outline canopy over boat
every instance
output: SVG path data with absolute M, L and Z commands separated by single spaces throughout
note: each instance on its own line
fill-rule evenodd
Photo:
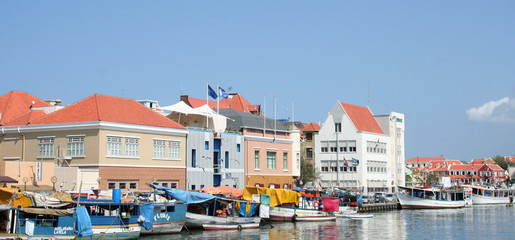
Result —
M 10 206 L 15 207 L 19 207 L 17 206 L 24 207 L 30 207 L 32 206 L 32 202 L 30 198 L 24 196 L 18 189 L 12 188 L 0 188 L 0 204 L 9 204 L 10 202 Z
M 272 207 L 286 203 L 295 203 L 298 207 L 300 196 L 301 198 L 301 193 L 285 189 L 281 189 L 265 188 L 250 186 L 246 186 L 243 193 L 243 199 L 248 201 L 252 201 L 252 194 L 265 194 L 270 195 L 270 207 Z
M 243 191 L 244 190 L 235 188 L 228 186 L 220 186 L 218 187 L 205 187 L 200 190 L 201 193 L 216 194 L 229 194 L 234 197 L 238 198 L 243 196 Z
M 213 199 L 218 197 L 209 194 L 196 192 L 188 191 L 180 189 L 172 189 L 170 188 L 157 185 L 151 184 L 151 187 L 155 188 L 157 190 L 163 191 L 170 196 L 174 198 L 187 204 L 193 204 L 202 203 Z

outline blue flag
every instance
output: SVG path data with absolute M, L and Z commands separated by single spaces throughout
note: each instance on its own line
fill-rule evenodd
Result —
M 355 166 L 359 165 L 359 160 L 354 158 L 352 158 L 352 165 Z
M 229 98 L 228 97 L 228 95 L 225 91 L 225 90 L 220 87 L 219 88 L 219 96 L 225 99 Z
M 208 85 L 208 95 L 214 99 L 217 99 L 218 96 L 216 92 Z

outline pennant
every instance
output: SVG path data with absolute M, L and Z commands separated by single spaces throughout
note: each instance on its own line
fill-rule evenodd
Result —
M 225 90 L 220 87 L 219 88 L 219 96 L 222 98 L 227 99 L 228 97 L 228 95 L 225 91 Z
M 216 92 L 208 85 L 208 95 L 214 99 L 217 99 L 218 96 Z

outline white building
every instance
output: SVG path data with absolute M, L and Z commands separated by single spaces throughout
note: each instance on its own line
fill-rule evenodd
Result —
M 374 116 L 384 133 L 390 136 L 390 141 L 391 145 L 390 150 L 390 155 L 391 159 L 390 166 L 392 170 L 391 173 L 392 182 L 391 183 L 392 191 L 397 191 L 397 186 L 405 186 L 405 143 L 404 139 L 405 126 L 404 121 L 405 119 L 403 114 L 395 112 L 392 112 L 388 115 L 378 115 Z
M 392 175 L 391 152 L 391 138 L 381 128 L 368 107 L 364 107 L 343 103 L 337 101 L 321 128 L 315 140 L 315 167 L 317 174 L 317 182 L 324 188 L 336 187 L 365 193 L 382 191 L 391 192 Z

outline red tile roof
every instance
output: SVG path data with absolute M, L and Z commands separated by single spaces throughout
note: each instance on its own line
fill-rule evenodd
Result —
M 406 161 L 407 162 L 429 162 L 435 160 L 446 160 L 445 158 L 441 157 L 415 157 L 413 158 L 412 158 Z
M 301 130 L 304 131 L 320 131 L 321 127 L 318 124 L 314 123 L 311 123 L 307 124 L 303 124 L 304 126 L 305 127 Z
M 60 123 L 83 122 L 90 122 L 101 121 L 132 124 L 172 128 L 184 129 L 186 128 L 170 119 L 167 118 L 134 100 L 118 97 L 96 94 L 82 100 L 57 111 L 51 113 L 42 118 L 36 120 L 31 124 L 53 124 Z
M 487 158 L 483 159 L 474 159 L 469 163 L 474 164 L 483 164 L 494 163 L 493 159 Z
M 451 165 L 449 169 L 450 171 L 455 170 L 478 170 L 484 165 L 480 165 L 474 164 L 476 165 L 468 164 L 460 164 L 458 165 Z
M 358 131 L 362 131 L 374 133 L 384 134 L 384 133 L 375 119 L 369 108 L 340 102 L 340 103 Z
M 3 126 L 12 126 L 27 125 L 36 120 L 45 116 L 47 114 L 42 110 L 31 110 L 5 123 Z
M 12 91 L 8 93 L 0 96 L 0 126 L 7 122 L 12 120 L 30 111 L 30 106 L 35 107 L 43 107 L 51 105 L 42 100 L 36 97 L 25 92 L 17 91 Z
M 253 105 L 248 102 L 244 97 L 239 94 L 235 93 L 231 93 L 227 99 L 221 99 L 218 105 L 220 109 L 228 109 L 228 108 L 240 111 L 249 113 L 254 112 L 260 112 L 260 105 Z M 188 96 L 181 96 L 181 100 L 189 104 L 191 107 L 196 108 L 206 105 L 206 100 L 204 99 L 193 98 Z M 211 109 L 217 109 L 217 101 L 208 101 L 208 104 Z
M 494 164 L 485 164 L 491 169 L 497 171 L 504 171 L 504 169 L 499 166 L 500 165 Z

